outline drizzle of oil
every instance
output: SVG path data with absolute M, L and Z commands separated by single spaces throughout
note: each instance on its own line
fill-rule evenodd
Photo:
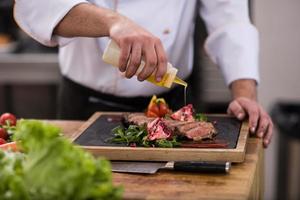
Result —
M 184 106 L 188 105 L 187 104 L 186 99 L 187 101 L 187 86 L 184 86 Z
M 187 101 L 186 103 L 187 94 L 186 96 L 187 90 L 187 88 L 188 84 L 184 81 L 178 77 L 176 76 L 173 82 L 178 84 L 184 86 L 184 105 L 186 105 Z

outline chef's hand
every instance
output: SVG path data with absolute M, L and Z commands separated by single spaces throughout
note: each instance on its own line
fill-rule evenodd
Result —
M 109 34 L 111 38 L 117 42 L 121 49 L 121 53 L 119 61 L 119 68 L 121 72 L 125 72 L 125 76 L 130 79 L 136 72 L 141 62 L 142 57 L 145 62 L 145 66 L 138 76 L 138 80 L 142 81 L 146 79 L 154 72 L 155 72 L 156 81 L 161 81 L 162 77 L 166 73 L 167 61 L 167 57 L 160 39 L 156 37 L 146 30 L 138 25 L 127 18 L 120 15 L 117 21 L 110 26 Z
M 142 81 L 149 77 L 155 71 L 156 80 L 160 81 L 166 71 L 167 61 L 167 57 L 162 44 L 160 40 L 149 32 L 127 18 L 114 11 L 87 3 L 82 3 L 73 7 L 56 26 L 53 34 L 65 37 L 101 37 L 108 36 L 115 40 L 121 49 L 121 54 L 119 62 L 119 70 L 125 73 L 126 78 L 131 78 L 136 72 L 141 62 L 142 56 L 145 61 L 145 66 L 138 76 L 138 80 Z
M 247 116 L 249 119 L 249 129 L 250 133 L 255 134 L 259 137 L 263 139 L 263 143 L 265 148 L 269 145 L 272 137 L 273 131 L 273 123 L 270 117 L 266 111 L 259 104 L 256 99 L 256 84 L 254 80 L 236 80 L 231 85 L 231 89 L 233 96 L 233 101 L 229 105 L 227 112 L 232 115 L 236 116 L 240 120 L 244 120 Z

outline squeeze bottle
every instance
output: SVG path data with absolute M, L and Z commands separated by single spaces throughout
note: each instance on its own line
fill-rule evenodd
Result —
M 149 76 L 146 80 L 158 86 L 169 88 L 171 87 L 173 82 L 182 85 L 186 87 L 187 83 L 176 76 L 178 70 L 169 63 L 167 63 L 167 71 L 160 82 L 157 82 L 153 73 L 150 77 Z M 119 63 L 119 59 L 120 55 L 121 52 L 119 47 L 115 41 L 111 40 L 110 40 L 104 51 L 102 58 L 105 62 L 112 65 L 113 66 L 117 67 Z M 140 65 L 135 75 L 138 75 L 142 70 L 146 63 L 142 60 Z

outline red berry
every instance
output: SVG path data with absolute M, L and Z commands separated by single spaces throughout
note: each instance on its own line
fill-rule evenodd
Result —
M 5 125 L 9 124 L 11 126 L 15 126 L 17 122 L 17 119 L 16 118 L 13 114 L 9 113 L 5 113 L 1 115 L 0 118 L 0 123 L 1 125 Z
M 6 140 L 8 137 L 7 131 L 3 128 L 0 128 L 0 139 L 2 139 Z
M 0 138 L 0 145 L 5 144 L 6 144 L 6 141 L 2 138 Z

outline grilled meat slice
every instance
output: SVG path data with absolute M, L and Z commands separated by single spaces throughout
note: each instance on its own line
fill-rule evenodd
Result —
M 197 122 L 186 122 L 182 123 L 178 123 L 173 125 L 176 130 L 182 133 L 183 133 L 191 129 L 199 126 L 199 123 Z
M 216 131 L 212 123 L 206 122 L 198 122 L 197 126 L 188 130 L 186 130 L 182 132 L 179 131 L 179 133 L 183 133 L 186 137 L 194 140 L 195 141 L 199 141 L 205 139 L 212 139 L 213 135 L 217 134 L 216 133 Z
M 148 140 L 152 141 L 158 139 L 167 139 L 171 137 L 172 135 L 172 130 L 166 125 L 162 119 L 163 118 L 157 118 L 151 122 L 147 124 Z
M 171 119 L 164 119 L 164 120 L 167 125 L 168 126 L 174 131 L 177 127 L 182 126 L 190 122 L 183 121 L 179 121 Z
M 211 138 L 216 134 L 216 130 L 213 125 L 213 124 L 209 122 L 187 121 L 179 121 L 171 119 L 160 119 L 164 124 L 169 129 L 175 134 L 177 135 L 184 136 L 195 141 L 203 140 L 204 139 Z M 152 124 L 150 123 L 157 119 L 147 117 L 142 113 L 132 113 L 125 116 L 127 123 L 142 126 Z
M 125 124 L 134 124 L 139 126 L 143 126 L 146 125 L 154 120 L 155 118 L 150 117 L 146 117 L 144 113 L 127 113 L 129 114 L 124 114 L 124 118 Z
M 182 135 L 188 137 L 186 138 L 193 139 L 194 141 L 198 141 L 204 139 L 211 138 L 216 134 L 216 130 L 211 122 L 200 122 L 196 121 L 194 122 L 187 122 L 186 124 L 182 124 L 178 126 L 176 126 L 175 130 L 176 130 L 178 135 Z
M 193 116 L 194 111 L 193 106 L 192 104 L 189 104 L 185 106 L 173 113 L 171 116 L 172 119 L 180 121 L 195 121 L 194 117 Z

